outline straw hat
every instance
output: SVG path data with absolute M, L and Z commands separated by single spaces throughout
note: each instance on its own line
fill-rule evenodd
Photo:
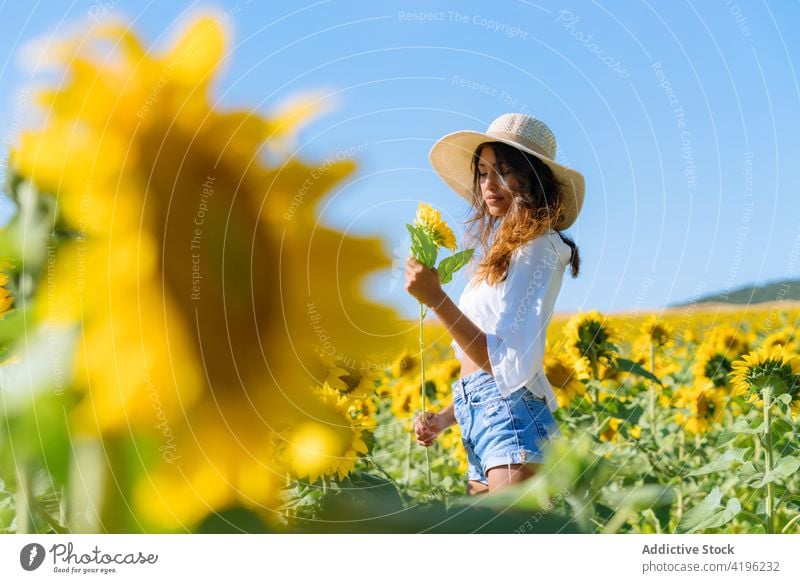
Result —
M 531 116 L 520 113 L 508 113 L 502 115 L 493 121 L 485 133 L 468 130 L 457 131 L 446 135 L 436 142 L 430 150 L 429 159 L 434 169 L 450 187 L 472 204 L 473 175 L 471 168 L 471 158 L 477 146 L 482 142 L 491 141 L 503 142 L 535 156 L 550 167 L 556 177 L 564 186 L 564 215 L 555 228 L 559 230 L 564 230 L 574 223 L 582 207 L 585 193 L 585 180 L 581 173 L 555 162 L 556 152 L 556 139 L 553 133 L 545 123 Z

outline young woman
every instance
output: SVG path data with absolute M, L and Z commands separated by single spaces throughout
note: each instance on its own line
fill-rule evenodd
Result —
M 457 306 L 443 290 L 437 272 L 409 257 L 406 269 L 406 287 L 410 294 L 431 308 L 451 334 L 456 357 L 461 361 L 461 378 L 453 384 L 453 403 L 438 413 L 429 412 L 414 421 L 417 443 L 428 447 L 443 430 L 458 422 L 469 461 L 468 492 L 474 494 L 495 490 L 531 477 L 542 460 L 543 443 L 560 432 L 551 413 L 559 407 L 542 367 L 547 329 L 567 266 L 577 278 L 580 260 L 576 244 L 560 232 L 575 222 L 584 200 L 584 178 L 580 173 L 555 162 L 556 139 L 546 124 L 526 114 L 503 114 L 490 125 L 487 132 L 461 131 L 445 135 L 430 151 L 431 164 L 447 184 L 473 205 L 468 247 L 477 247 L 470 269 L 472 277 Z

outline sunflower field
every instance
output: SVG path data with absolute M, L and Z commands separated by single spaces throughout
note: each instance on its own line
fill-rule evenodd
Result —
M 36 95 L 42 124 L 23 133 L 11 149 L 4 193 L 15 203 L 15 215 L 0 231 L 0 532 L 351 532 L 800 533 L 800 338 L 796 332 L 800 306 L 787 302 L 742 307 L 693 305 L 652 314 L 580 313 L 553 317 L 543 367 L 558 397 L 561 438 L 548 444 L 546 459 L 534 479 L 491 495 L 465 496 L 466 456 L 457 426 L 444 432 L 429 449 L 415 444 L 411 424 L 419 411 L 445 408 L 460 372 L 447 333 L 430 318 L 412 323 L 362 293 L 363 280 L 392 265 L 381 238 L 357 236 L 318 224 L 316 207 L 357 168 L 355 160 L 334 158 L 319 162 L 296 156 L 292 144 L 301 126 L 327 107 L 320 95 L 302 95 L 269 114 L 220 108 L 211 93 L 230 42 L 221 16 L 207 15 L 191 20 L 173 47 L 154 53 L 125 25 L 103 25 L 51 49 L 64 77 Z

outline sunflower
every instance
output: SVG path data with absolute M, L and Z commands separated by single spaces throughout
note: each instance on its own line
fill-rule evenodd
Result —
M 609 417 L 606 423 L 601 426 L 601 430 L 599 436 L 600 441 L 611 442 L 618 442 L 621 436 L 618 430 L 624 421 L 615 417 Z
M 675 393 L 675 406 L 684 410 L 675 414 L 675 420 L 678 425 L 683 427 L 685 431 L 694 434 L 705 433 L 721 420 L 725 411 L 725 392 L 715 386 L 709 379 L 690 386 L 680 386 Z
M 789 350 L 796 352 L 798 351 L 798 339 L 793 330 L 791 329 L 786 329 L 767 335 L 762 342 L 761 347 L 768 350 L 777 347 L 784 347 Z
M 554 390 L 558 403 L 560 407 L 566 407 L 576 399 L 583 397 L 586 393 L 586 388 L 585 384 L 579 381 L 575 369 L 566 357 L 555 354 L 545 354 L 543 362 L 545 374 L 547 378 Z
M 678 360 L 665 354 L 666 350 L 674 345 L 674 334 L 672 326 L 655 315 L 651 315 L 643 321 L 640 327 L 640 332 L 633 342 L 632 355 L 633 360 L 650 370 L 659 378 L 663 378 L 680 370 Z
M 326 384 L 319 390 L 318 395 L 327 406 L 338 413 L 336 418 L 338 423 L 324 423 L 318 420 L 307 420 L 296 426 L 288 438 L 285 450 L 286 461 L 293 473 L 299 478 L 307 477 L 312 484 L 321 476 L 334 476 L 341 480 L 353 471 L 359 458 L 368 453 L 368 448 L 364 440 L 365 429 L 358 423 L 350 404 L 347 399 L 340 396 L 336 390 Z
M 377 417 L 376 419 L 377 407 L 375 398 L 359 398 L 345 397 L 344 401 L 347 405 L 348 414 L 353 422 L 353 426 L 360 429 L 370 431 L 374 431 L 377 426 Z
M 740 329 L 727 324 L 713 327 L 708 336 L 708 342 L 718 348 L 719 350 L 731 355 L 735 355 L 734 358 L 739 356 L 748 352 L 750 344 L 747 335 Z
M 6 314 L 10 311 L 13 306 L 14 300 L 13 296 L 8 288 L 9 284 L 9 274 L 11 267 L 9 262 L 0 260 L 0 319 L 4 318 Z
M 762 390 L 768 386 L 771 390 L 771 395 L 775 397 L 786 394 L 791 396 L 792 411 L 796 416 L 800 410 L 800 357 L 781 346 L 777 346 L 770 349 L 760 348 L 744 356 L 733 364 L 733 369 L 730 375 L 734 395 L 747 395 L 761 407 L 759 396 Z
M 431 239 L 438 246 L 444 247 L 452 251 L 456 250 L 457 244 L 455 234 L 445 221 L 441 217 L 440 211 L 435 209 L 430 205 L 426 203 L 419 203 L 414 225 L 421 228 Z
M 419 352 L 415 353 L 406 349 L 399 355 L 393 363 L 391 369 L 391 373 L 394 378 L 398 378 L 410 375 L 415 375 L 419 373 L 420 369 L 420 363 Z
M 728 325 L 714 327 L 697 349 L 692 368 L 695 379 L 699 382 L 705 379 L 712 381 L 715 387 L 728 387 L 728 376 L 733 369 L 733 362 L 748 351 L 748 342 L 744 335 L 736 329 Z
M 588 359 L 590 366 L 596 366 L 602 362 L 609 366 L 618 351 L 616 344 L 617 333 L 608 321 L 597 310 L 584 313 L 582 312 L 571 317 L 564 329 L 566 337 L 566 347 L 570 352 L 570 356 L 576 361 L 584 357 Z M 597 376 L 594 370 L 592 376 Z
M 235 502 L 258 508 L 270 504 L 285 475 L 275 445 L 314 441 L 313 422 L 332 428 L 340 411 L 315 397 L 309 387 L 323 382 L 329 376 L 314 347 L 322 343 L 342 362 L 367 362 L 397 351 L 400 323 L 394 310 L 374 304 L 359 291 L 364 278 L 390 264 L 379 238 L 350 236 L 318 224 L 317 203 L 356 168 L 351 160 L 338 160 L 317 168 L 294 157 L 269 166 L 262 155 L 296 132 L 302 123 L 320 110 L 313 97 L 300 99 L 269 117 L 253 111 L 219 111 L 211 88 L 228 45 L 221 19 L 208 14 L 191 21 L 176 45 L 162 54 L 152 53 L 124 24 L 96 27 L 58 50 L 67 74 L 63 83 L 38 95 L 46 124 L 23 134 L 9 157 L 15 172 L 40 190 L 58 195 L 59 221 L 78 236 L 58 245 L 47 286 L 40 286 L 35 298 L 38 319 L 79 323 L 82 327 L 73 383 L 81 400 L 71 414 L 73 433 L 104 437 L 132 430 L 163 439 L 156 426 L 168 429 L 176 455 L 169 460 L 155 460 L 133 495 L 144 517 L 162 528 L 188 527 L 216 508 Z M 323 471 L 297 454 L 291 459 L 309 473 Z
M 435 363 L 430 369 L 429 373 L 426 367 L 426 382 L 429 381 L 435 385 L 435 395 L 431 398 L 435 402 L 440 402 L 449 399 L 452 394 L 452 385 L 456 380 L 460 378 L 461 364 L 457 359 L 449 358 Z
M 325 355 L 320 355 L 320 360 L 326 371 L 324 382 L 347 398 L 356 399 L 370 398 L 375 395 L 376 386 L 379 381 L 379 372 L 369 367 L 348 366 L 337 362 Z
M 605 381 L 621 381 L 628 373 L 615 367 L 609 357 L 601 356 L 596 364 L 596 375 L 598 380 Z M 590 359 L 584 356 L 574 361 L 573 366 L 577 380 L 586 381 L 595 378 L 595 371 L 592 366 Z
M 672 344 L 673 329 L 667 322 L 655 315 L 651 315 L 643 321 L 640 330 L 641 337 L 649 344 L 659 348 L 666 348 Z
M 686 328 L 680 333 L 676 334 L 676 339 L 680 339 L 684 347 L 689 345 L 698 343 L 698 336 L 697 331 L 691 328 Z
M 641 427 L 637 424 L 628 424 L 625 420 L 614 417 L 608 417 L 605 422 L 600 425 L 600 432 L 598 436 L 601 442 L 616 443 L 620 443 L 625 436 L 622 431 L 623 426 L 627 426 L 627 434 L 631 439 L 638 440 L 641 438 Z M 612 456 L 613 450 L 604 453 L 604 457 L 609 458 Z

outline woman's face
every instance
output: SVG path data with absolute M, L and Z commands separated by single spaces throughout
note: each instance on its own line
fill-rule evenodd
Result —
M 506 178 L 511 176 L 507 165 L 497 168 L 494 150 L 491 146 L 484 146 L 481 150 L 478 166 L 479 174 L 479 181 L 481 194 L 490 214 L 497 217 L 504 216 L 507 212 L 511 205 L 513 195 L 506 182 Z

